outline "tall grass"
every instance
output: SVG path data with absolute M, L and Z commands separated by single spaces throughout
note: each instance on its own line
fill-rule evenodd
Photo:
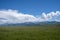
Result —
M 0 40 L 60 40 L 60 27 L 36 27 L 38 26 L 34 27 L 35 26 L 31 27 L 0 27 Z

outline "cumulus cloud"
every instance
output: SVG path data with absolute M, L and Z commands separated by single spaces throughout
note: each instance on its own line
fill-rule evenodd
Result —
M 59 11 L 47 13 L 48 14 L 44 13 L 41 13 L 43 14 L 38 17 L 32 15 L 20 13 L 18 10 L 7 9 L 9 10 L 0 10 L 0 24 L 9 23 L 19 23 L 32 22 L 38 22 L 47 21 L 53 18 L 53 17 L 60 16 L 60 12 Z
M 10 9 L 8 10 L 0 10 L 0 22 L 5 23 L 20 23 L 29 22 L 33 22 L 37 20 L 37 18 L 36 17 L 32 15 L 26 14 L 21 13 L 16 10 L 12 10 Z
M 60 11 L 55 11 L 57 12 L 52 12 L 45 14 L 47 13 L 42 13 L 42 17 L 40 18 L 43 18 L 43 22 L 44 20 L 49 21 L 51 19 L 53 19 L 55 17 L 60 16 Z

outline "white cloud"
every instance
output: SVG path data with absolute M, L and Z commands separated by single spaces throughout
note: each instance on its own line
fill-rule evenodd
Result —
M 47 13 L 42 13 L 42 15 L 40 19 L 43 19 L 43 21 L 49 21 L 49 20 L 54 18 L 55 17 L 60 16 L 60 11 L 55 11 L 57 12 L 52 12 L 45 14 Z
M 24 14 L 17 11 L 19 10 L 13 10 L 9 9 L 7 10 L 0 10 L 0 24 L 9 23 L 18 23 L 31 22 L 38 22 L 47 21 L 53 18 L 53 17 L 60 16 L 60 12 L 59 11 L 47 13 L 48 14 L 44 13 L 41 13 L 43 14 L 38 17 L 32 16 L 34 15 Z
M 0 22 L 7 23 L 20 23 L 29 22 L 33 22 L 37 20 L 37 18 L 32 15 L 20 13 L 16 10 L 12 10 L 10 9 L 8 10 L 0 10 Z

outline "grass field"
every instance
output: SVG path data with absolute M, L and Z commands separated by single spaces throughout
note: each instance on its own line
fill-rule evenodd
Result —
M 60 27 L 37 27 L 31 26 L 33 27 L 0 27 L 0 40 L 60 40 Z

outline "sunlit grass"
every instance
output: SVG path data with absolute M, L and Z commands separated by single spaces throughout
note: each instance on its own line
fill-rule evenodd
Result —
M 0 40 L 60 40 L 60 27 L 39 27 L 35 26 L 37 27 L 33 26 L 31 27 L 0 27 Z

